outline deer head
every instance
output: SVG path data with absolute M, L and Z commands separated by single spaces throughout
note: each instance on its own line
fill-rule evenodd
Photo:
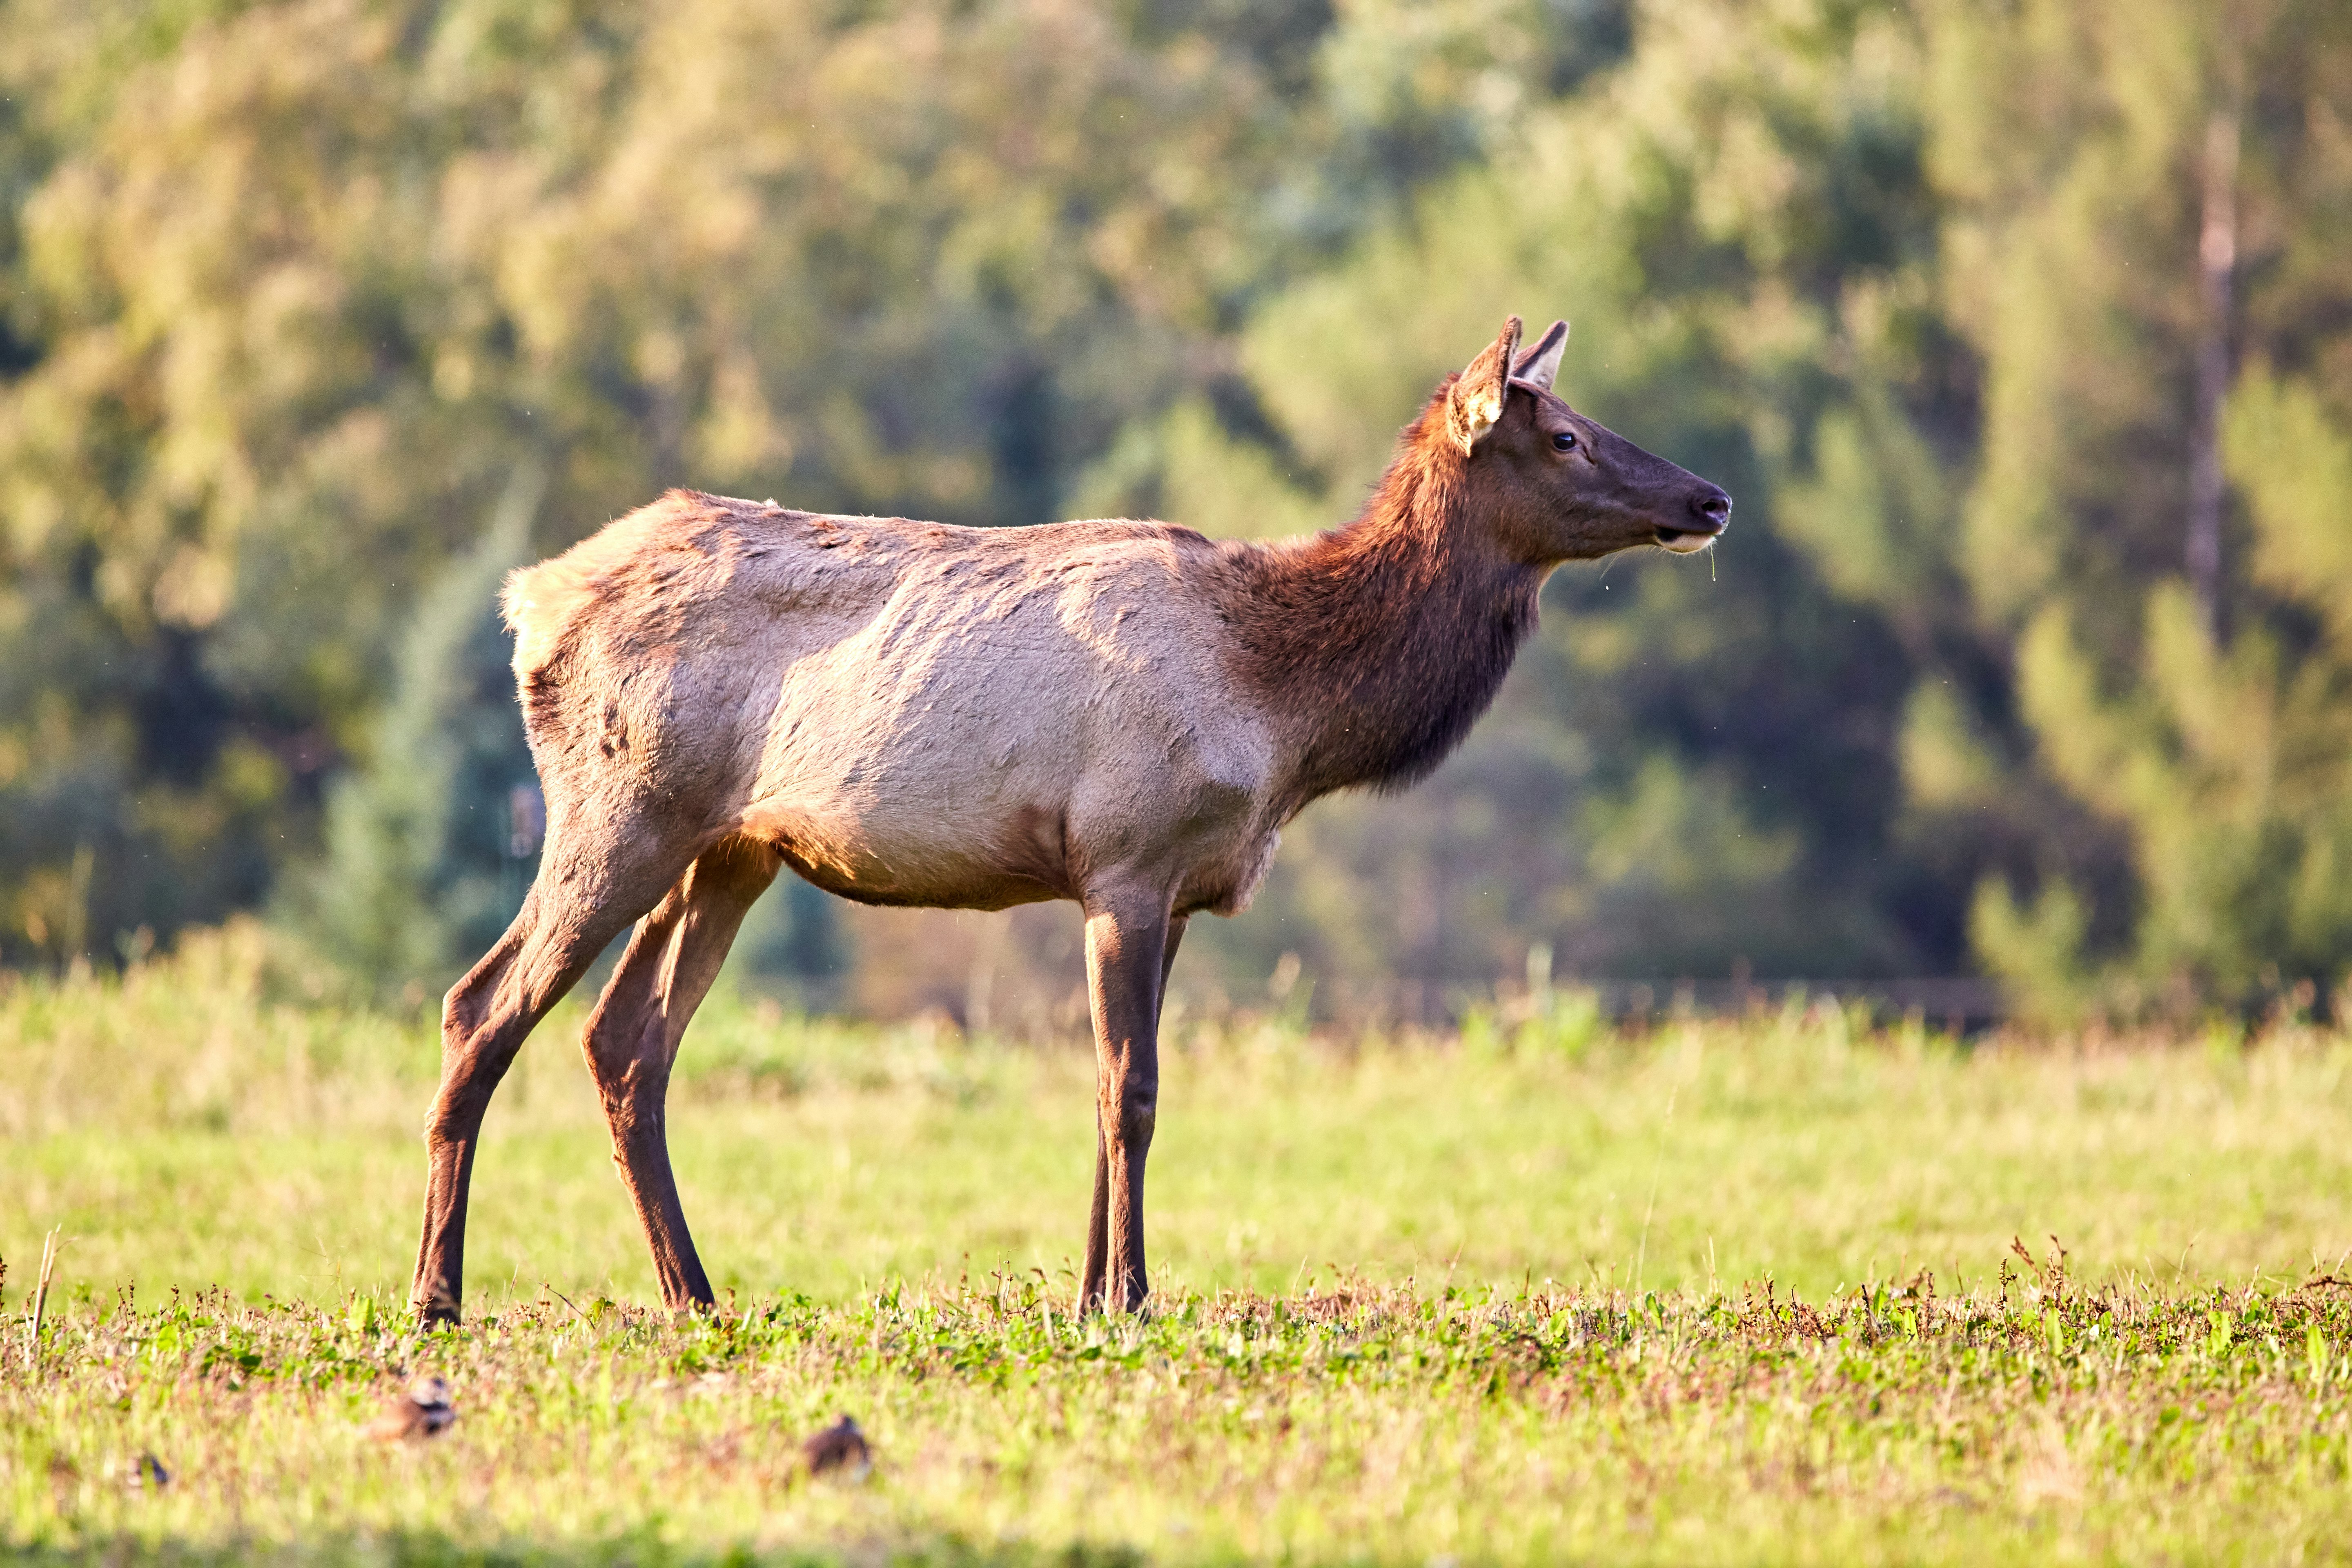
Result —
M 1706 549 L 1727 526 L 1732 500 L 1722 489 L 1642 448 L 1571 408 L 1552 391 L 1569 333 L 1568 322 L 1557 321 L 1534 346 L 1519 353 L 1520 319 L 1513 316 L 1496 339 L 1452 383 L 1442 435 L 1462 456 L 1468 489 L 1484 504 L 1472 506 L 1511 555 L 1543 563 L 1595 557 L 1649 543 L 1678 554 Z

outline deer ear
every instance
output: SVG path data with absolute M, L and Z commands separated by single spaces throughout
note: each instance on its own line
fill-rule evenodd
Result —
M 1547 393 L 1552 389 L 1570 333 L 1570 324 L 1564 320 L 1555 322 L 1537 343 L 1519 357 L 1512 377 Z
M 1456 378 L 1448 403 L 1448 428 L 1451 437 L 1466 457 L 1502 417 L 1514 356 L 1522 329 L 1520 317 L 1509 316 L 1500 335 Z

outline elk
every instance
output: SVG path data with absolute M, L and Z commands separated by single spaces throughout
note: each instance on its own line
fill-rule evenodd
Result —
M 1079 1306 L 1132 1311 L 1146 1300 L 1143 1181 L 1156 1120 L 1158 1024 L 1166 980 L 1190 917 L 1243 910 L 1266 872 L 1282 826 L 1313 799 L 1348 787 L 1399 788 L 1432 772 L 1486 707 L 1537 617 L 1539 586 L 1558 564 L 1649 544 L 1682 554 L 1705 549 L 1728 522 L 1727 494 L 1576 413 L 1552 391 L 1569 327 L 1559 321 L 1522 355 L 1515 316 L 1494 342 L 1429 398 L 1361 514 L 1340 529 L 1276 544 L 1220 541 L 1159 521 L 1097 521 L 993 530 L 807 512 L 677 490 L 509 581 L 503 599 L 526 728 L 548 804 L 539 872 L 509 931 L 446 996 L 442 1075 L 426 1125 L 429 1175 L 412 1305 L 426 1322 L 457 1319 L 470 1170 L 488 1100 L 530 1029 L 624 929 L 635 928 L 586 1025 L 583 1049 L 668 1308 L 709 1308 L 714 1296 L 688 1230 L 666 1148 L 665 1092 L 682 1037 L 750 907 L 783 867 L 832 893 L 870 903 L 992 910 L 1051 899 L 1081 905 L 1098 1078 L 1094 1181 Z

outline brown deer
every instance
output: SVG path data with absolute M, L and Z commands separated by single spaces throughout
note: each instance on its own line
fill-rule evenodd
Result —
M 1430 773 L 1485 710 L 1537 617 L 1538 587 L 1555 565 L 1643 544 L 1693 552 L 1723 531 L 1731 503 L 1724 491 L 1573 412 L 1551 389 L 1569 328 L 1558 322 L 1522 357 L 1518 318 L 1434 392 L 1361 514 L 1345 528 L 1278 544 L 1219 542 L 1159 521 L 1097 521 L 993 531 L 805 512 L 677 490 L 510 581 L 504 600 L 528 732 L 549 807 L 542 865 L 515 921 L 446 998 L 443 1077 L 428 1119 L 429 1178 L 413 1304 L 428 1321 L 457 1317 L 469 1173 L 488 1101 L 528 1033 L 614 936 L 636 927 L 585 1028 L 584 1051 L 670 1308 L 714 1301 L 680 1208 L 665 1142 L 665 1089 L 682 1036 L 749 908 L 783 866 L 833 893 L 871 903 L 993 910 L 1055 898 L 1082 905 L 1097 1068 L 1096 1167 L 1080 1305 L 1135 1310 L 1147 1297 L 1142 1179 L 1156 1118 L 1158 1021 L 1166 977 L 1190 916 L 1242 910 L 1268 869 L 1282 826 L 1311 800 L 1345 787 L 1398 788 Z

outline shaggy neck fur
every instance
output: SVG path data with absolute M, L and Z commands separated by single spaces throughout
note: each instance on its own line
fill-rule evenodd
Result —
M 1448 389 L 1443 387 L 1400 441 L 1400 450 L 1363 512 L 1351 523 L 1297 543 L 1254 551 L 1231 611 L 1244 677 L 1291 734 L 1295 758 L 1287 804 L 1292 812 L 1321 795 L 1349 787 L 1401 788 L 1426 775 L 1456 746 L 1490 703 L 1536 619 L 1540 571 L 1500 555 L 1479 525 L 1465 457 L 1443 437 Z

